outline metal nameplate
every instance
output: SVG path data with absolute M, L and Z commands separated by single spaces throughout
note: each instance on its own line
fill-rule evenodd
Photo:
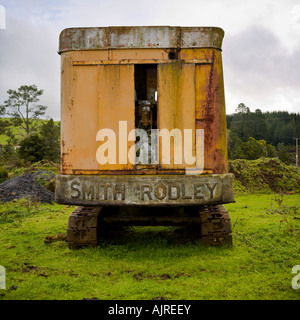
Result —
M 56 178 L 56 193 L 55 191 L 56 202 L 61 203 L 79 205 L 156 205 L 196 205 L 226 203 L 233 202 L 233 174 L 212 174 L 214 175 L 193 176 L 183 175 L 161 176 L 149 176 L 143 175 L 137 176 L 129 175 L 117 176 L 73 175 L 58 175 Z

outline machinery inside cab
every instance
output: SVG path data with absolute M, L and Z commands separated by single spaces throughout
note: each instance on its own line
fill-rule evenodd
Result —
M 137 150 L 136 164 L 143 164 L 145 165 L 158 163 L 158 143 L 157 136 L 151 139 L 151 134 L 157 130 L 157 106 L 158 102 L 157 81 L 157 64 L 136 64 L 134 69 L 135 91 L 135 128 L 145 130 L 147 134 L 147 140 L 144 141 L 146 149 L 146 157 L 143 158 L 140 150 Z M 136 143 L 141 142 L 141 137 L 136 135 Z

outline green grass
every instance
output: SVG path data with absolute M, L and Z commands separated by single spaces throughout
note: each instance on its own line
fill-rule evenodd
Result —
M 1 118 L 5 121 L 8 122 L 9 126 L 7 128 L 11 129 L 14 134 L 20 133 L 18 132 L 21 131 L 21 128 L 18 127 L 13 125 L 11 119 L 9 118 Z M 8 140 L 9 139 L 7 135 L 3 134 L 0 134 L 0 144 L 5 145 L 3 144 L 7 144 Z
M 16 135 L 17 139 L 21 139 L 22 141 L 22 137 L 24 138 L 24 129 L 20 126 L 14 126 L 11 118 L 2 118 L 3 120 L 8 122 L 9 124 L 10 125 L 6 128 L 11 130 L 13 134 L 22 134 L 22 136 Z M 4 145 L 8 143 L 8 136 L 5 134 L 0 134 L 0 144 Z M 43 119 L 36 119 L 35 122 L 35 124 L 37 128 L 41 127 L 42 123 L 43 123 L 49 120 Z M 58 121 L 55 121 L 53 122 L 58 123 Z
M 233 246 L 217 247 L 204 247 L 198 237 L 187 234 L 185 229 L 172 227 L 134 227 L 116 231 L 96 248 L 88 247 L 78 250 L 70 250 L 63 239 L 44 244 L 45 237 L 66 234 L 68 218 L 74 207 L 55 205 L 31 205 L 25 200 L 0 205 L 0 264 L 6 268 L 6 290 L 0 290 L 0 300 L 28 300 L 55 299 L 78 300 L 95 297 L 103 300 L 124 299 L 150 300 L 156 297 L 163 297 L 171 300 L 178 299 L 208 300 L 243 299 L 300 300 L 300 290 L 293 289 L 291 282 L 295 274 L 291 273 L 292 267 L 300 264 L 299 256 L 300 242 L 300 194 L 285 195 L 279 208 L 274 194 L 236 195 L 236 203 L 226 205 L 231 217 L 233 232 Z M 17 286 L 17 290 L 8 290 L 13 286 Z

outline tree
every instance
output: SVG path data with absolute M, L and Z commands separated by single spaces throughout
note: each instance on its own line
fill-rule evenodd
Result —
M 43 94 L 43 90 L 38 90 L 37 85 L 32 85 L 28 86 L 26 85 L 22 85 L 16 90 L 9 89 L 7 92 L 9 96 L 8 99 L 4 101 L 4 105 L 0 107 L 1 109 L 5 108 L 7 115 L 11 116 L 14 124 L 20 126 L 26 133 L 20 135 L 27 136 L 32 132 L 34 128 L 33 123 L 34 120 L 45 114 L 45 110 L 47 109 L 47 106 L 37 104 L 39 100 L 39 97 Z
M 59 126 L 55 125 L 53 118 L 46 122 L 48 123 L 43 123 L 41 128 L 40 130 L 40 134 L 43 145 L 44 159 L 46 159 L 55 162 L 59 162 L 60 158 L 60 130 Z
M 44 153 L 43 149 L 44 145 L 42 139 L 37 135 L 39 134 L 31 134 L 33 135 L 29 135 L 22 140 L 20 144 L 19 153 L 20 157 L 26 161 L 35 162 L 41 161 L 44 157 Z
M 228 134 L 228 140 L 227 138 L 228 148 L 228 158 L 231 159 L 235 159 L 244 158 L 242 148 L 241 150 L 241 146 L 243 142 L 242 140 L 238 138 L 238 136 L 230 131 Z
M 288 163 L 292 162 L 290 160 L 290 156 L 287 150 L 287 147 L 283 144 L 285 143 L 279 143 L 277 147 L 278 151 L 278 158 L 283 162 Z
M 238 103 L 240 104 L 236 107 L 235 112 L 235 113 L 248 114 L 250 113 L 250 111 L 249 107 L 248 107 L 243 103 Z
M 266 140 L 267 134 L 266 121 L 265 116 L 260 109 L 256 109 L 254 113 L 251 113 L 251 122 L 248 124 L 250 128 L 250 136 L 254 137 L 257 140 L 262 140 L 260 139 Z
M 5 129 L 8 125 L 7 121 L 6 121 L 2 119 L 1 120 L 1 116 L 5 114 L 5 108 L 4 106 L 0 106 L 0 134 L 3 134 L 5 131 Z
M 245 106 L 245 104 L 241 103 L 235 108 L 235 113 L 231 121 L 231 125 L 230 127 L 232 134 L 234 134 L 241 140 L 246 142 L 250 136 L 248 121 L 251 113 L 249 107 Z
M 261 140 L 261 142 L 258 141 L 252 137 L 249 137 L 249 139 L 247 142 L 243 142 L 241 146 L 241 150 L 242 148 L 244 158 L 250 160 L 254 160 L 259 158 L 263 156 L 265 156 L 265 149 L 264 151 L 263 145 L 266 145 L 265 141 Z
M 277 153 L 276 149 L 273 145 L 269 144 L 267 144 L 267 156 L 268 158 L 272 158 L 276 157 Z
M 263 112 L 259 109 L 257 109 L 253 112 L 241 102 L 235 110 L 235 113 L 226 116 L 228 132 L 228 155 L 229 159 L 235 159 L 237 158 L 248 159 L 257 157 L 261 152 L 259 149 L 263 151 L 261 156 L 268 157 L 279 157 L 283 162 L 288 162 L 295 157 L 295 151 L 293 137 L 297 137 L 300 136 L 300 113 L 290 113 L 286 111 L 281 111 Z M 249 141 L 249 138 L 254 138 L 254 140 Z M 257 142 L 260 146 L 260 148 L 258 147 Z

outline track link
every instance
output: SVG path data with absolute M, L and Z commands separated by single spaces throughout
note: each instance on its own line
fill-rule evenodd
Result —
M 77 248 L 90 245 L 95 247 L 98 246 L 99 237 L 99 233 L 105 225 L 120 225 L 124 224 L 124 217 L 115 215 L 111 222 L 109 219 L 105 219 L 105 215 L 100 218 L 100 214 L 103 208 L 101 207 L 79 207 L 70 215 L 69 219 L 67 233 L 67 241 L 70 248 Z M 214 206 L 210 205 L 208 206 L 202 206 L 198 208 L 198 212 L 200 219 L 196 220 L 194 215 L 189 218 L 194 219 L 195 227 L 200 225 L 201 231 L 202 243 L 208 246 L 212 246 L 228 244 L 232 244 L 231 223 L 228 212 L 223 205 Z M 135 224 L 137 216 L 133 217 L 127 217 L 126 221 L 126 225 L 148 225 L 147 223 Z M 153 225 L 176 225 L 173 218 L 162 222 L 157 222 Z
M 201 221 L 201 231 L 203 245 L 204 244 L 209 246 L 216 245 L 232 244 L 232 234 L 231 223 L 228 211 L 227 211 L 223 205 L 219 205 L 215 206 L 204 206 L 200 208 L 199 213 Z
M 67 240 L 69 248 L 76 248 L 84 246 L 91 245 L 95 247 L 98 246 L 99 219 L 99 215 L 103 207 L 77 207 L 69 217 L 67 233 Z

